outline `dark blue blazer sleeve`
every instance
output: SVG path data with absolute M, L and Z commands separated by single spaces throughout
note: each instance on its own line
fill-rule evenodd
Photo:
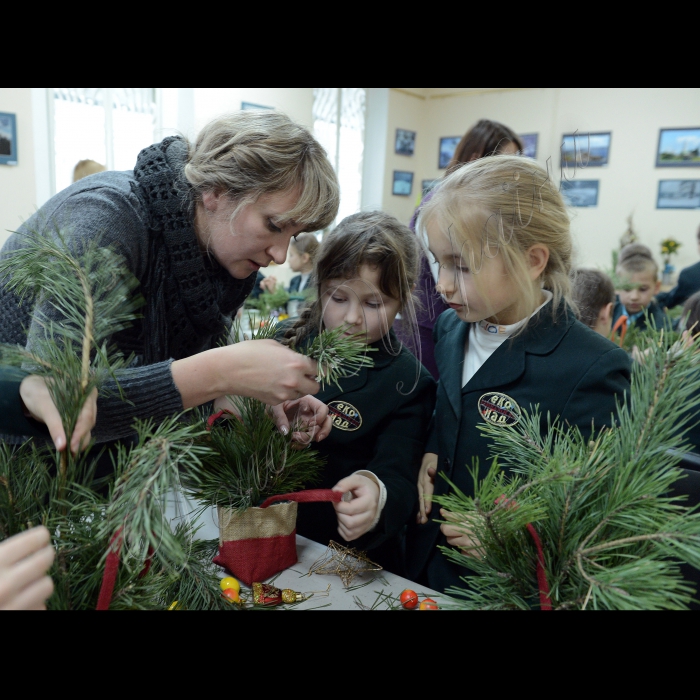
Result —
M 24 437 L 48 438 L 49 434 L 45 426 L 25 416 L 23 404 L 20 395 L 20 386 L 27 373 L 17 369 L 9 368 L 0 368 L 0 434 Z
M 627 353 L 621 349 L 614 349 L 599 358 L 588 370 L 570 395 L 562 415 L 565 422 L 572 426 L 578 426 L 586 437 L 590 437 L 594 425 L 596 433 L 602 428 L 612 426 L 616 421 L 618 403 L 622 404 L 629 395 L 631 384 L 631 362 Z

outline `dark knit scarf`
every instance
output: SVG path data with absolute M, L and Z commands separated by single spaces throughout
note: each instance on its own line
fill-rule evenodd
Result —
M 193 227 L 194 212 L 191 189 L 184 176 L 188 145 L 180 138 L 174 137 L 141 151 L 134 173 L 149 210 L 150 240 L 149 271 L 141 290 L 146 300 L 144 324 L 145 364 L 183 359 L 216 346 L 230 326 L 230 320 L 253 290 L 256 274 L 245 280 L 236 280 L 211 257 L 202 252 Z

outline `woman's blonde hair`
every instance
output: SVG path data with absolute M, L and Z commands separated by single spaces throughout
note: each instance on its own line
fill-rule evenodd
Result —
M 365 264 L 380 269 L 379 291 L 389 297 L 400 301 L 404 325 L 410 328 L 415 328 L 415 301 L 413 292 L 420 273 L 422 255 L 417 238 L 413 232 L 394 217 L 381 211 L 354 214 L 343 220 L 333 232 L 326 237 L 316 257 L 313 276 L 317 289 L 317 299 L 304 311 L 299 320 L 286 336 L 288 344 L 296 345 L 309 335 L 321 329 L 323 316 L 322 285 L 329 280 L 350 280 L 360 276 L 360 270 Z
M 462 166 L 441 183 L 432 200 L 424 207 L 419 220 L 419 229 L 437 228 L 450 237 L 456 255 L 462 257 L 471 269 L 478 290 L 480 272 L 486 259 L 501 255 L 507 273 L 521 290 L 518 311 L 522 319 L 530 318 L 541 304 L 541 286 L 553 294 L 552 312 L 555 316 L 563 300 L 574 308 L 570 278 L 573 264 L 573 243 L 570 230 L 570 218 L 564 200 L 544 168 L 534 161 L 517 156 L 497 155 Z M 532 283 L 527 252 L 535 245 L 545 245 L 549 251 L 549 262 L 538 284 Z
M 269 111 L 242 111 L 217 118 L 203 129 L 194 144 L 190 144 L 188 162 L 185 168 L 185 177 L 193 188 L 195 201 L 201 200 L 202 195 L 207 192 L 225 193 L 240 206 L 256 201 L 262 195 L 299 190 L 300 196 L 297 206 L 276 224 L 283 226 L 293 222 L 308 231 L 316 231 L 328 227 L 336 218 L 340 201 L 340 191 L 337 177 L 324 149 L 307 129 L 295 123 L 283 113 Z

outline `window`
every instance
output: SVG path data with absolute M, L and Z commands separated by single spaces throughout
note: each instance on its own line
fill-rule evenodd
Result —
M 364 140 L 365 122 L 366 94 L 365 88 L 314 88 L 314 104 L 313 109 L 314 131 L 317 138 L 327 151 L 340 181 L 341 193 L 341 202 L 338 221 L 361 210 L 363 179 Z
M 93 160 L 104 165 L 110 170 L 133 170 L 139 151 L 155 142 L 157 107 L 157 88 L 52 88 L 50 96 L 53 108 L 54 176 L 54 193 L 72 184 L 74 165 L 83 160 Z

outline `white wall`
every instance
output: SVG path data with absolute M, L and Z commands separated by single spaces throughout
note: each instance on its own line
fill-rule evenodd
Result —
M 4 243 L 10 232 L 15 230 L 28 218 L 33 214 L 37 207 L 35 147 L 34 142 L 32 94 L 32 88 L 0 88 L 0 112 L 13 113 L 17 115 L 18 166 L 0 165 L 0 246 Z
M 222 114 L 233 111 L 240 110 L 243 102 L 248 102 L 281 110 L 294 120 L 310 128 L 313 126 L 313 88 L 194 88 L 195 126 L 198 131 L 212 119 Z
M 592 209 L 573 209 L 573 230 L 579 250 L 579 264 L 609 268 L 612 252 L 627 229 L 627 219 L 632 213 L 640 239 L 660 258 L 660 241 L 671 235 L 685 244 L 677 261 L 678 268 L 697 262 L 695 235 L 700 224 L 700 211 L 658 211 L 656 207 L 659 181 L 663 179 L 700 179 L 700 168 L 655 168 L 659 132 L 662 128 L 700 126 L 700 88 L 507 88 L 497 93 L 442 95 L 448 89 L 429 89 L 423 98 L 392 90 L 389 124 L 384 208 L 406 222 L 410 219 L 414 203 L 391 195 L 392 169 L 415 170 L 414 201 L 422 179 L 434 179 L 445 173 L 438 169 L 439 138 L 464 134 L 478 119 L 487 118 L 503 122 L 519 133 L 540 133 L 539 159 L 543 164 L 551 156 L 555 179 L 559 182 L 559 150 L 564 133 L 612 131 L 611 164 L 606 168 L 591 168 L 578 174 L 578 178 L 599 179 L 601 183 L 599 207 Z M 418 153 L 413 159 L 393 155 L 393 141 L 396 128 L 411 128 L 410 123 L 418 127 Z

